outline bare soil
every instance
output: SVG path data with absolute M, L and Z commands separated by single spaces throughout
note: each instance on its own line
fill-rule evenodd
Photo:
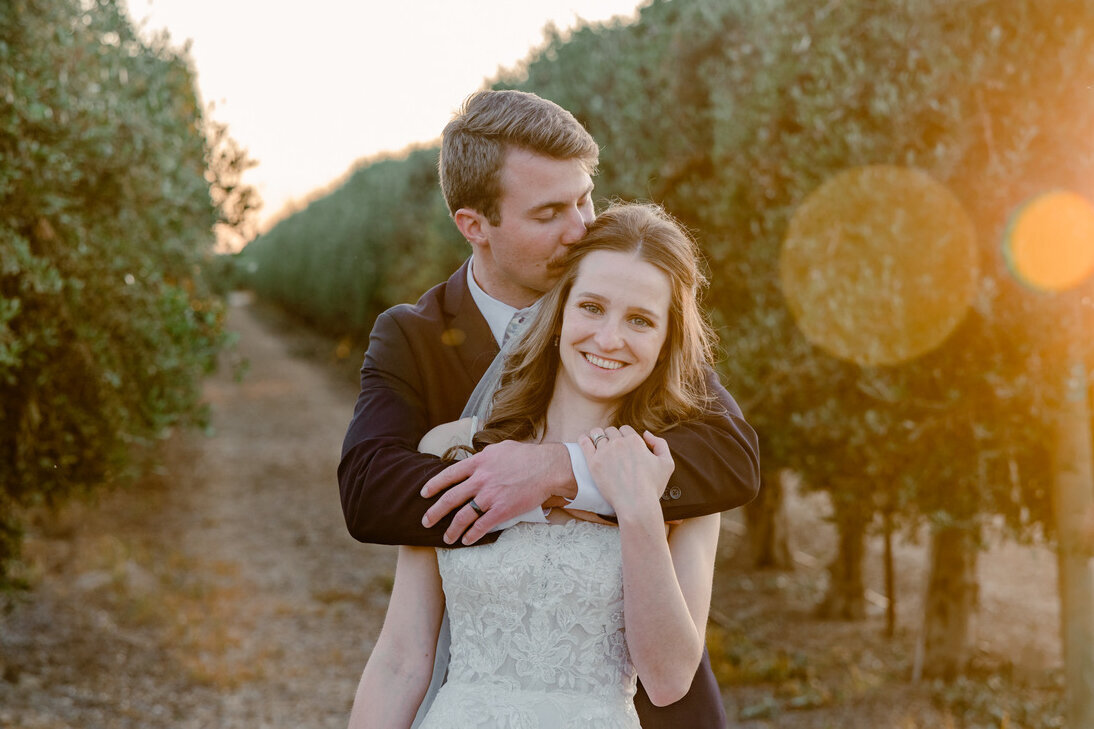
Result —
M 334 473 L 355 397 L 359 347 L 316 336 L 277 312 L 234 294 L 228 324 L 240 337 L 204 390 L 213 413 L 210 433 L 178 432 L 164 442 L 158 469 L 135 487 L 34 517 L 26 549 L 33 590 L 0 619 L 0 727 L 16 729 L 345 727 L 360 672 L 382 623 L 393 575 L 395 548 L 358 544 L 345 532 Z M 836 545 L 823 496 L 794 493 L 790 499 L 796 569 L 789 572 L 755 572 L 742 563 L 742 519 L 726 514 L 708 642 L 733 726 L 751 729 L 986 727 L 1061 727 L 1055 559 L 1045 548 L 1019 546 L 995 539 L 982 557 L 978 654 L 973 678 L 950 684 L 911 681 L 926 547 L 905 541 L 897 545 L 897 630 L 886 639 L 878 544 L 873 544 L 866 571 L 872 610 L 865 622 L 820 621 L 811 612 L 825 590 L 825 569 Z

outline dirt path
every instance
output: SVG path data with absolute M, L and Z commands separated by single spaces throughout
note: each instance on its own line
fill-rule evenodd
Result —
M 0 726 L 25 728 L 164 727 L 345 727 L 357 680 L 386 607 L 394 560 L 393 549 L 361 545 L 347 536 L 338 501 L 335 474 L 341 440 L 356 394 L 350 382 L 335 382 L 327 370 L 290 354 L 295 341 L 278 338 L 236 297 L 228 327 L 240 335 L 231 359 L 249 361 L 249 370 L 238 383 L 227 365 L 206 383 L 205 394 L 212 407 L 213 437 L 188 432 L 171 439 L 158 481 L 133 492 L 108 496 L 98 508 L 74 506 L 55 520 L 44 519 L 27 549 L 42 570 L 37 590 L 4 621 L 0 649 L 6 681 L 0 681 Z
M 347 536 L 334 483 L 339 448 L 357 390 L 346 366 L 331 367 L 333 345 L 236 296 L 227 322 L 240 341 L 204 388 L 212 410 L 212 434 L 178 433 L 166 443 L 162 467 L 136 488 L 107 495 L 98 504 L 75 504 L 33 522 L 27 547 L 36 589 L 0 623 L 0 729 L 129 729 L 344 728 L 357 680 L 386 609 L 395 557 L 393 548 L 360 545 Z M 789 499 L 798 569 L 791 573 L 748 572 L 735 557 L 741 531 L 739 514 L 725 516 L 709 641 L 733 727 L 747 729 L 821 729 L 834 726 L 915 729 L 996 725 L 961 718 L 966 705 L 1005 719 L 1011 728 L 1058 726 L 1053 709 L 1040 709 L 1042 695 L 1059 695 L 1050 674 L 1059 662 L 1054 562 L 1048 551 L 998 543 L 982 559 L 978 649 L 992 675 L 976 685 L 954 688 L 909 683 L 926 549 L 922 544 L 897 545 L 899 620 L 896 639 L 883 639 L 880 564 L 875 543 L 866 564 L 867 585 L 875 602 L 866 622 L 817 621 L 809 612 L 824 592 L 824 567 L 836 544 L 823 497 L 794 495 Z M 249 364 L 241 381 L 232 374 L 241 361 Z

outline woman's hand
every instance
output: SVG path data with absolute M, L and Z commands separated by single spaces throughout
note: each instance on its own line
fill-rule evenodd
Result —
M 620 517 L 655 509 L 660 513 L 659 501 L 674 469 L 674 463 L 666 441 L 647 431 L 640 436 L 631 426 L 625 425 L 620 428 L 595 429 L 578 440 L 599 491 Z

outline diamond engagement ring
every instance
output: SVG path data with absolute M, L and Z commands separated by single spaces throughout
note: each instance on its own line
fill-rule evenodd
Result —
M 483 516 L 486 512 L 474 501 L 476 500 L 472 499 L 467 503 L 479 517 Z
M 600 439 L 607 439 L 607 435 L 604 433 L 600 433 L 593 438 L 592 443 L 594 450 L 597 446 Z

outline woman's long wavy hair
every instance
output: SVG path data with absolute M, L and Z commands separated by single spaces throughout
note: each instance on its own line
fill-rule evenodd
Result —
M 631 424 L 640 434 L 644 429 L 659 434 L 683 421 L 701 415 L 712 401 L 706 377 L 714 352 L 714 334 L 699 305 L 701 291 L 708 282 L 701 269 L 699 247 L 682 226 L 657 205 L 641 203 L 616 203 L 597 218 L 581 241 L 569 247 L 559 266 L 560 279 L 544 297 L 526 334 L 507 359 L 486 427 L 473 438 L 476 449 L 504 440 L 534 440 L 541 437 L 561 358 L 554 340 L 561 329 L 566 303 L 584 257 L 593 252 L 605 250 L 633 254 L 636 258 L 654 265 L 667 275 L 672 287 L 667 336 L 657 363 L 645 381 L 625 397 L 613 415 L 611 425 Z

